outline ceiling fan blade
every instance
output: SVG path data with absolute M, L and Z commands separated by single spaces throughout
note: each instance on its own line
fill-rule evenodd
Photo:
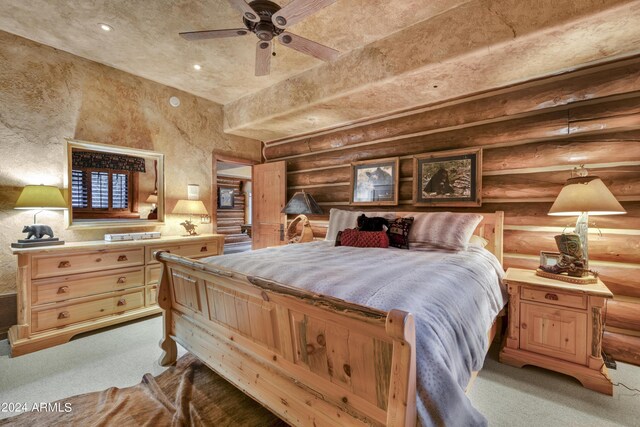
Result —
M 329 61 L 333 60 L 339 56 L 341 52 L 321 44 L 296 35 L 288 32 L 283 32 L 278 37 L 280 42 L 284 45 L 305 54 L 310 55 L 324 61 Z
M 242 36 L 247 34 L 250 32 L 245 28 L 239 28 L 237 29 L 209 30 L 207 31 L 182 32 L 178 34 L 183 38 L 190 41 L 199 40 L 203 40 L 216 38 L 220 38 Z
M 272 17 L 272 21 L 276 27 L 283 29 L 298 22 L 306 17 L 335 2 L 337 0 L 293 0 L 277 12 Z
M 270 62 L 272 54 L 272 41 L 258 41 L 256 48 L 256 53 L 255 76 L 262 76 L 270 74 Z
M 228 0 L 231 5 L 236 9 L 240 11 L 246 19 L 252 22 L 260 22 L 260 17 L 250 5 L 244 0 Z

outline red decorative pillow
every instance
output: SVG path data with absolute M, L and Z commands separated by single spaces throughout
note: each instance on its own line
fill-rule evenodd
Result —
M 340 240 L 341 246 L 364 247 L 369 247 L 388 248 L 389 244 L 389 239 L 387 233 L 383 231 L 376 232 L 360 231 L 356 229 L 346 229 L 341 232 Z

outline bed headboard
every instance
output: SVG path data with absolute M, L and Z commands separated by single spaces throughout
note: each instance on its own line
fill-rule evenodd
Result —
M 489 251 L 494 254 L 501 264 L 503 263 L 503 235 L 504 213 L 503 211 L 496 211 L 492 213 L 480 213 L 483 217 L 483 219 L 477 227 L 474 234 L 484 238 L 489 242 L 485 248 Z M 423 212 L 396 212 L 396 217 L 401 217 L 410 216 Z

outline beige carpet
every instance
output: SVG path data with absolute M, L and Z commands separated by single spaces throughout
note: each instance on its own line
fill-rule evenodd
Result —
M 79 338 L 66 344 L 12 359 L 8 357 L 8 344 L 0 340 L 0 402 L 23 402 L 28 404 L 57 401 L 78 394 L 104 390 L 110 387 L 129 387 L 138 384 L 146 372 L 156 376 L 165 370 L 156 363 L 160 353 L 158 344 L 161 334 L 161 319 L 156 317 Z M 610 397 L 585 389 L 574 379 L 538 368 L 528 367 L 518 369 L 497 362 L 497 352 L 493 349 L 472 388 L 470 397 L 474 405 L 488 418 L 490 426 L 640 426 L 640 393 L 628 391 L 614 386 L 614 396 Z M 620 381 L 635 388 L 640 388 L 640 367 L 619 363 L 618 371 L 610 371 L 615 383 Z M 0 412 L 0 418 L 16 415 Z M 179 356 L 184 355 L 184 350 L 179 348 Z

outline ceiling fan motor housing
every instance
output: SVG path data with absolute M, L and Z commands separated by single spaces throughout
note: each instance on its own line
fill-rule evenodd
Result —
M 280 6 L 273 2 L 266 0 L 255 0 L 249 3 L 249 4 L 260 17 L 260 22 L 255 23 L 243 17 L 243 21 L 245 25 L 251 32 L 255 33 L 260 40 L 269 41 L 284 31 L 283 29 L 280 29 L 275 26 L 272 21 L 272 15 L 280 10 Z

